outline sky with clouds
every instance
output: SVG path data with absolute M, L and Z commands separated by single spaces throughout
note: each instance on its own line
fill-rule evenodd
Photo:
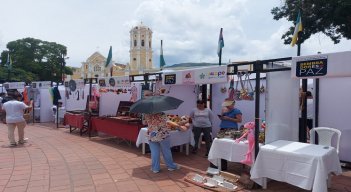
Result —
M 283 0 L 0 0 L 1 9 L 0 14 L 0 51 L 5 50 L 8 42 L 28 37 L 58 43 L 66 46 L 68 50 L 68 55 L 67 65 L 77 67 L 96 51 L 98 51 L 107 57 L 109 46 L 113 46 L 113 61 L 124 64 L 129 62 L 130 37 L 129 32 L 133 26 L 137 26 L 141 22 L 153 30 L 153 52 L 154 66 L 159 66 L 160 40 L 163 40 L 164 57 L 167 65 L 186 62 L 209 62 L 214 63 L 218 62 L 217 47 L 219 31 L 222 27 L 225 45 L 223 49 L 222 64 L 231 61 L 246 61 L 295 56 L 297 48 L 289 45 L 284 45 L 281 36 L 293 24 L 285 20 L 276 21 L 270 12 L 273 7 L 280 6 Z M 316 34 L 302 45 L 301 55 L 314 54 L 318 52 L 326 53 L 351 50 L 351 41 L 344 39 L 338 44 L 334 44 L 329 38 L 322 34 Z

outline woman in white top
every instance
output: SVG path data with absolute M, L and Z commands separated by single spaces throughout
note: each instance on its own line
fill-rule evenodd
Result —
M 192 110 L 190 114 L 191 120 L 192 118 L 193 129 L 195 144 L 192 153 L 196 154 L 198 148 L 200 135 L 203 133 L 205 142 L 206 142 L 206 152 L 205 156 L 209 156 L 208 155 L 211 145 L 212 140 L 211 135 L 212 130 L 213 114 L 211 110 L 205 107 L 205 101 L 199 100 L 197 102 L 197 107 Z

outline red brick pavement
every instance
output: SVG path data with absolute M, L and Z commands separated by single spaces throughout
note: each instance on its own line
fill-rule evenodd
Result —
M 76 133 L 70 134 L 68 129 L 63 128 L 55 129 L 53 124 L 34 124 L 28 125 L 25 129 L 25 137 L 29 138 L 28 142 L 24 145 L 12 148 L 7 147 L 8 142 L 6 125 L 0 124 L 0 191 L 9 192 L 19 192 L 23 191 L 38 192 L 44 191 L 57 192 L 87 191 L 96 192 L 150 192 L 165 191 L 169 192 L 178 191 L 207 191 L 199 187 L 193 185 L 184 181 L 183 177 L 190 172 L 202 173 L 203 175 L 209 164 L 201 152 L 197 155 L 192 154 L 187 156 L 183 153 L 175 152 L 174 155 L 175 162 L 179 163 L 182 167 L 180 170 L 169 172 L 163 164 L 161 173 L 155 174 L 150 171 L 150 154 L 142 155 L 140 148 L 136 148 L 134 144 L 130 146 L 125 143 L 117 143 L 116 139 L 97 137 L 90 139 L 85 136 L 81 137 Z M 351 191 L 351 171 L 345 171 L 342 176 L 333 177 L 332 188 L 329 190 L 334 192 L 338 191 Z M 269 192 L 282 191 L 286 192 L 301 191 L 306 191 L 284 183 L 273 181 L 269 183 L 267 190 L 257 189 L 251 191 L 265 191 Z M 240 171 L 242 167 L 234 163 L 230 163 L 229 171 L 234 172 Z

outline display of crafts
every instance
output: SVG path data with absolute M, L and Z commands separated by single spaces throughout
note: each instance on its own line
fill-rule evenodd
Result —
M 229 130 L 225 132 L 220 132 L 217 134 L 217 138 L 228 138 L 236 140 L 237 139 L 241 137 L 244 133 L 248 131 L 248 129 L 242 126 L 242 128 L 236 131 L 237 130 Z M 258 139 L 259 143 L 264 143 L 265 141 L 265 132 L 266 124 L 263 120 L 260 128 L 259 137 Z M 245 138 L 244 140 L 246 140 Z
M 167 114 L 167 124 L 171 130 L 176 130 L 185 131 L 189 129 L 190 125 L 190 117 L 188 116 L 182 116 L 169 114 L 168 116 Z
M 100 87 L 99 92 L 103 93 L 112 92 L 117 94 L 128 93 L 128 90 L 125 88 L 113 89 L 101 88 Z
M 250 77 L 250 73 L 246 71 L 241 71 L 243 72 L 238 72 L 237 76 L 238 78 L 238 82 L 237 80 L 235 86 L 234 84 L 234 80 L 233 78 L 230 82 L 229 91 L 229 98 L 237 100 L 254 100 L 254 91 L 253 87 L 251 83 Z M 239 82 L 240 84 L 240 89 L 239 86 Z
M 225 132 L 220 132 L 217 134 L 217 138 L 227 138 L 236 139 L 240 137 L 242 135 L 243 131 L 244 130 L 239 130 L 237 131 L 233 130 L 229 130 Z

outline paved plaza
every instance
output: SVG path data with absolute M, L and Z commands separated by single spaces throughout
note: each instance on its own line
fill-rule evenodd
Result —
M 142 155 L 140 148 L 136 148 L 134 144 L 129 145 L 114 138 L 108 137 L 94 137 L 90 139 L 86 136 L 81 136 L 77 133 L 69 133 L 69 129 L 63 128 L 56 129 L 54 124 L 29 124 L 25 129 L 25 135 L 28 139 L 28 143 L 12 148 L 8 147 L 7 128 L 5 124 L 0 124 L 0 191 L 7 192 L 19 192 L 23 191 L 38 192 L 46 191 L 55 192 L 71 192 L 75 191 L 100 192 L 154 192 L 163 191 L 167 192 L 186 191 L 192 192 L 197 191 L 207 191 L 201 188 L 184 181 L 183 177 L 190 173 L 197 173 L 204 174 L 209 164 L 201 150 L 197 155 L 191 154 L 187 157 L 184 152 L 173 152 L 175 162 L 181 165 L 181 169 L 171 172 L 166 169 L 165 165 L 161 165 L 161 172 L 156 174 L 150 171 L 150 165 L 151 163 L 150 154 Z M 328 191 L 337 192 L 351 192 L 351 170 L 345 169 L 342 175 L 333 177 L 332 188 Z M 265 191 L 269 192 L 276 191 L 292 192 L 299 191 L 306 191 L 284 183 L 273 181 L 268 183 L 268 190 L 256 189 L 251 191 Z M 234 173 L 241 169 L 243 166 L 230 162 L 229 171 Z

